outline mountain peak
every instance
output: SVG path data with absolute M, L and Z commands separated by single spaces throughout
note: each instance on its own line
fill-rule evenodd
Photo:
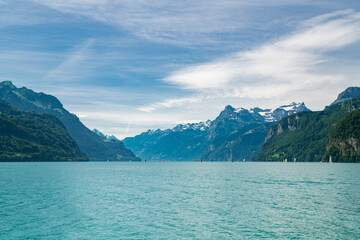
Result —
M 227 105 L 224 110 L 228 110 L 233 111 L 236 109 L 230 105 Z
M 247 122 L 255 121 L 274 122 L 278 121 L 284 117 L 297 113 L 297 112 L 310 111 L 305 105 L 304 102 L 293 102 L 287 105 L 282 105 L 275 109 L 262 109 L 258 107 L 252 108 L 249 110 L 241 107 L 237 108 L 227 105 L 220 115 L 222 118 L 226 118 L 235 120 L 236 119 Z
M 106 137 L 105 134 L 104 134 L 100 131 L 96 129 L 93 129 L 93 132 L 102 137 Z
M 310 110 L 305 106 L 304 102 L 300 102 L 298 103 L 294 102 L 290 103 L 292 104 L 280 106 L 278 109 L 283 109 L 287 111 L 294 111 L 299 110 L 303 111 L 306 110 Z
M 96 129 L 91 130 L 99 136 L 106 140 L 108 140 L 121 141 L 113 135 L 109 136 L 111 135 L 107 135 Z
M 45 112 L 50 109 L 52 110 L 57 109 L 57 111 L 64 111 L 62 103 L 55 97 L 41 92 L 35 92 L 32 90 L 25 87 L 18 88 L 10 81 L 4 81 L 0 83 L 0 99 L 7 101 L 13 101 L 17 98 L 17 101 L 11 103 L 16 107 L 25 110 L 30 111 L 34 110 L 33 106 L 34 104 L 39 112 Z M 21 99 L 17 97 L 13 98 L 15 96 L 23 96 Z
M 297 113 L 297 112 L 310 111 L 305 105 L 304 102 L 298 102 L 300 103 L 293 102 L 291 104 L 279 106 L 278 108 L 272 109 L 262 109 L 258 107 L 252 108 L 250 112 L 261 115 L 264 119 L 265 122 L 271 122 L 278 121 L 284 117 Z
M 338 99 L 355 98 L 360 95 L 360 87 L 348 87 L 347 89 L 342 92 L 338 95 Z
M 359 96 L 360 96 L 360 87 L 349 87 L 346 89 L 338 95 L 338 98 L 334 101 L 340 101 L 344 102 L 350 100 Z
M 360 96 L 360 87 L 348 87 L 348 88 L 339 94 L 337 98 L 331 105 L 332 105 L 345 102 L 353 99 L 359 96 Z
M 0 87 L 6 86 L 10 88 L 11 89 L 16 89 L 16 88 L 15 84 L 14 86 L 12 82 L 7 80 L 8 81 L 4 81 L 0 82 Z
M 154 130 L 156 129 L 149 129 L 145 132 L 144 132 L 139 135 L 151 135 L 156 134 L 164 132 L 158 128 L 159 129 Z M 164 131 L 170 130 L 168 129 Z

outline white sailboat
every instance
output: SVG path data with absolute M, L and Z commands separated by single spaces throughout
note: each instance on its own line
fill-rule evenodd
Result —
M 329 159 L 329 163 L 332 163 L 332 157 L 330 155 Z

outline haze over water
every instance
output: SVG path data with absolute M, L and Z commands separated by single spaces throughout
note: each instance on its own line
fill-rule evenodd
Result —
M 0 163 L 0 239 L 168 239 L 255 239 L 260 238 L 285 239 L 357 239 L 360 234 L 360 174 L 360 164 L 297 163 L 192 163 L 175 162 L 155 163 L 151 162 L 133 163 L 107 163 L 94 162 L 90 163 Z

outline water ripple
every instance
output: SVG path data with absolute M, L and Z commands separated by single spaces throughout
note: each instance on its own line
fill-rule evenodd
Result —
M 360 234 L 360 164 L 354 164 L 288 163 L 153 163 L 0 163 L 0 239 L 263 239 L 357 239 Z

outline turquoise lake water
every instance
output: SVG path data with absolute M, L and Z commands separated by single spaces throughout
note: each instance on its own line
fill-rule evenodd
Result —
M 296 163 L 202 163 L 176 162 L 154 163 L 149 162 L 135 163 L 109 163 L 92 162 L 88 163 L 0 163 L 0 239 L 261 239 L 359 239 L 360 233 L 360 164 Z

